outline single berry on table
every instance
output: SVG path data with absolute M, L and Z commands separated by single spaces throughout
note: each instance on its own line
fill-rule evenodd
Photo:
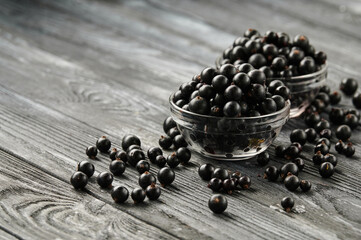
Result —
M 294 205 L 294 201 L 292 197 L 286 197 L 284 198 L 283 198 L 281 202 L 281 206 L 283 207 L 286 212 L 290 212 L 292 209 Z
M 219 192 L 222 188 L 223 181 L 220 179 L 216 178 L 212 178 L 209 182 L 207 186 L 209 188 L 215 192 Z
M 126 152 L 122 150 L 118 150 L 115 157 L 117 157 L 115 158 L 124 161 L 122 162 L 127 162 L 127 154 Z
M 163 155 L 163 154 L 162 150 L 158 147 L 152 147 L 148 149 L 147 154 L 147 155 L 149 159 L 152 163 L 155 163 L 156 159 L 157 156 L 159 155 Z
M 111 160 L 115 160 L 116 159 L 117 149 L 116 148 L 112 148 L 110 151 L 109 156 Z
M 233 180 L 231 179 L 225 179 L 222 183 L 222 187 L 225 192 L 229 194 L 233 194 L 231 193 L 233 192 L 235 188 L 235 184 Z
M 326 129 L 330 129 L 331 128 L 330 124 L 327 120 L 323 119 L 322 119 L 316 124 L 315 129 L 319 134 L 322 130 Z
M 343 141 L 341 140 L 339 140 L 335 145 L 335 149 L 338 153 L 342 154 L 340 153 L 344 153 L 343 152 L 345 145 Z
M 158 171 L 157 176 L 158 180 L 161 184 L 164 187 L 171 184 L 174 180 L 175 179 L 175 175 L 174 171 L 171 168 L 167 167 L 163 167 L 165 168 L 162 168 Z
M 84 189 L 88 182 L 88 178 L 86 174 L 82 172 L 78 171 L 72 174 L 70 181 L 71 183 L 75 189 Z
M 336 132 L 336 136 L 339 140 L 346 141 L 351 137 L 352 132 L 351 128 L 347 125 L 341 125 L 337 128 Z
M 139 176 L 138 182 L 141 188 L 142 187 L 144 189 L 148 186 L 152 184 L 152 183 L 156 183 L 156 177 L 151 173 L 147 171 L 143 173 Z
M 191 152 L 188 148 L 184 147 L 182 147 L 176 150 L 176 155 L 179 160 L 181 164 L 187 164 L 191 158 Z
M 298 146 L 292 145 L 288 147 L 287 147 L 284 152 L 284 157 L 288 160 L 294 159 L 295 158 L 299 156 L 300 152 L 300 148 Z
M 171 168 L 175 168 L 180 164 L 180 160 L 177 156 L 175 152 L 174 152 L 168 156 L 167 159 L 167 165 Z
M 302 145 L 304 145 L 306 143 L 307 139 L 307 135 L 305 131 L 301 129 L 296 129 L 292 131 L 290 137 L 291 142 L 297 142 L 301 144 Z
M 312 185 L 311 182 L 310 182 L 306 180 L 301 180 L 300 183 L 300 187 L 303 192 L 307 192 L 311 189 Z
M 332 176 L 334 172 L 334 167 L 331 163 L 327 162 L 323 162 L 325 163 L 322 163 L 319 169 L 319 171 L 320 175 L 324 178 L 328 178 Z
M 268 152 L 266 151 L 265 151 L 261 153 L 257 156 L 257 161 L 258 165 L 263 166 L 267 165 L 270 160 L 270 157 Z
M 123 203 L 127 200 L 129 196 L 129 192 L 127 188 L 123 186 L 116 186 L 118 187 L 114 187 L 111 192 L 111 195 L 114 201 L 114 202 L 119 203 Z
M 137 168 L 138 173 L 142 174 L 143 173 L 150 170 L 150 165 L 148 161 L 144 160 L 140 160 L 136 165 L 136 170 Z
M 187 147 L 188 145 L 184 139 L 182 135 L 177 135 L 173 140 L 173 144 L 176 149 L 178 149 L 182 147 Z
M 119 159 L 115 159 L 117 160 L 113 160 L 110 164 L 109 169 L 112 174 L 116 176 L 121 176 L 124 172 L 126 168 L 126 167 L 125 163 L 121 160 Z
M 246 176 L 243 176 L 239 178 L 238 181 L 238 185 L 243 189 L 249 189 L 251 185 L 251 181 L 250 177 Z
M 340 93 L 341 92 L 335 91 L 329 95 L 330 100 L 330 104 L 333 105 L 334 105 L 338 104 L 341 100 L 342 97 Z
M 88 161 L 82 161 L 77 164 L 77 171 L 79 171 L 85 173 L 89 179 L 92 175 L 93 176 L 95 169 L 93 164 Z
M 135 188 L 131 193 L 131 197 L 134 202 L 135 203 L 139 203 L 143 202 L 146 196 L 146 194 L 142 188 Z
M 340 86 L 340 90 L 344 92 L 347 95 L 352 95 L 356 92 L 358 87 L 358 83 L 355 79 L 351 78 L 344 78 L 341 82 Z
M 155 184 L 153 183 L 147 187 L 145 193 L 146 191 L 146 196 L 147 196 L 149 200 L 156 200 L 160 197 L 161 193 L 161 189 Z
M 165 157 L 162 155 L 158 155 L 155 160 L 155 164 L 160 168 L 162 168 L 166 165 L 166 161 L 167 162 Z
M 222 196 L 224 195 L 217 194 L 216 195 L 212 195 L 208 202 L 208 205 L 209 207 L 212 211 L 213 212 L 217 214 L 223 213 L 226 209 L 228 204 L 226 197 Z
M 346 144 L 345 145 L 342 152 L 346 157 L 350 157 L 353 156 L 355 152 L 355 148 L 351 142 L 349 142 Z
M 344 113 L 343 109 L 339 108 L 332 108 L 329 114 L 329 118 L 332 123 L 339 125 L 343 123 L 344 121 L 345 114 Z
M 269 180 L 270 181 L 277 181 L 277 180 L 279 176 L 279 171 L 277 167 L 273 166 L 268 166 L 270 167 L 267 167 L 264 174 L 264 178 Z
M 123 150 L 127 151 L 129 146 L 134 145 L 136 145 L 141 146 L 141 142 L 139 138 L 137 136 L 130 134 L 126 135 L 125 135 L 122 140 L 122 146 Z
M 298 177 L 294 175 L 290 174 L 292 175 L 289 175 L 285 178 L 284 183 L 286 188 L 290 191 L 295 191 L 300 185 L 300 181 Z
M 93 146 L 90 146 L 86 148 L 86 154 L 89 158 L 94 159 L 96 158 L 98 152 L 97 148 Z
M 142 150 L 140 146 L 135 144 L 131 145 L 130 145 L 127 150 L 126 153 L 129 154 L 131 150 L 132 151 L 133 149 Z
M 199 167 L 198 172 L 199 176 L 204 180 L 208 180 L 207 181 L 211 179 L 215 168 L 214 167 L 212 164 L 204 164 Z
M 111 173 L 107 172 L 101 172 L 97 177 L 97 181 L 98 185 L 102 188 L 107 188 L 111 187 L 113 180 L 113 175 Z
M 159 144 L 161 148 L 165 149 L 169 149 L 172 146 L 173 142 L 172 138 L 171 138 L 167 136 L 161 136 L 159 140 Z
M 103 153 L 107 153 L 111 146 L 111 143 L 109 139 L 108 139 L 104 136 L 103 136 L 97 140 L 96 145 L 97 149 L 101 152 Z
M 320 113 L 315 112 L 313 113 L 312 113 L 306 116 L 305 121 L 305 122 L 309 127 L 313 127 L 313 129 L 316 125 L 321 119 L 320 115 L 318 114 Z M 316 128 L 315 130 L 317 131 Z

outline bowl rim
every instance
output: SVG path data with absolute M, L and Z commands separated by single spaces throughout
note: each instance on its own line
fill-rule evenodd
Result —
M 328 67 L 328 63 L 327 61 L 322 65 L 322 68 L 318 71 L 308 74 L 296 76 L 290 78 L 278 77 L 268 78 L 266 79 L 275 80 L 284 80 L 289 82 L 292 83 L 293 81 L 302 80 L 315 77 L 316 76 L 320 75 L 327 71 Z M 216 68 L 219 69 L 221 65 L 220 64 L 220 60 L 221 60 L 224 58 L 221 56 L 216 59 Z
M 169 100 L 170 106 L 175 109 L 179 112 L 183 112 L 196 117 L 210 119 L 218 120 L 222 119 L 233 120 L 258 120 L 277 116 L 282 114 L 288 111 L 287 117 L 291 116 L 290 115 L 291 101 L 289 100 L 285 101 L 285 107 L 273 113 L 268 114 L 254 117 L 220 117 L 216 116 L 204 115 L 192 112 L 181 108 L 175 104 L 172 100 L 175 93 L 174 92 L 170 95 Z

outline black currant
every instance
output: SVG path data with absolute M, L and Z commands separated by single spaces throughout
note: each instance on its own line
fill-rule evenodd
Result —
M 315 146 L 316 144 L 316 146 L 320 144 L 325 144 L 330 148 L 331 147 L 331 143 L 329 139 L 325 138 L 319 138 L 316 142 Z
M 330 104 L 334 105 L 338 104 L 341 100 L 342 96 L 341 95 L 338 91 L 335 91 L 329 95 L 330 100 Z
M 250 92 L 249 93 L 250 97 L 254 99 L 255 101 L 260 102 L 266 98 L 266 90 L 264 86 L 260 84 L 253 84 L 253 85 Z
M 294 163 L 290 162 L 285 164 L 280 168 L 279 173 L 280 171 L 280 176 L 283 180 L 284 179 L 286 178 L 288 174 L 292 174 L 293 175 L 298 176 L 299 170 L 298 166 Z
M 339 153 L 341 154 L 343 151 L 345 145 L 342 140 L 339 140 L 335 145 L 335 150 Z
M 295 48 L 291 50 L 288 56 L 288 59 L 290 64 L 299 65 L 299 64 L 304 57 L 305 55 L 304 51 L 300 50 L 302 49 Z
M 238 181 L 238 185 L 243 189 L 249 189 L 251 185 L 251 181 L 250 177 L 246 176 L 243 176 L 239 178 Z
M 306 116 L 305 121 L 305 123 L 310 127 L 314 127 L 321 119 L 321 115 L 320 117 L 319 113 L 315 112 L 313 113 L 312 113 Z
M 324 102 L 325 106 L 328 106 L 330 103 L 330 99 L 328 94 L 323 92 L 320 92 L 316 97 L 316 99 L 318 99 Z
M 315 165 L 320 165 L 323 161 L 324 163 L 324 155 L 320 152 L 322 151 L 317 151 L 319 152 L 316 152 L 313 156 L 312 160 Z
M 290 191 L 295 191 L 300 185 L 300 181 L 298 177 L 294 175 L 289 175 L 285 178 L 284 183 L 286 188 Z
M 216 94 L 216 90 L 210 85 L 203 85 L 200 89 L 199 87 L 198 93 L 199 91 L 199 96 L 205 99 L 209 99 L 207 100 L 214 98 Z
M 286 101 L 287 100 L 290 98 L 290 91 L 288 87 L 284 86 L 280 86 L 276 88 L 274 92 L 275 95 L 279 95 L 283 97 Z
M 331 139 L 332 135 L 332 131 L 329 129 L 323 129 L 320 133 L 320 137 L 323 138 Z
M 248 29 L 244 32 L 244 37 L 249 38 L 251 38 L 253 36 L 260 36 L 260 33 L 255 29 L 250 28 Z
M 116 186 L 118 187 L 114 187 L 111 192 L 111 195 L 114 201 L 114 202 L 119 203 L 123 203 L 127 200 L 129 196 L 129 192 L 127 188 L 123 186 Z
M 317 136 L 317 133 L 315 129 L 311 128 L 307 128 L 305 131 L 305 132 L 307 136 L 307 141 L 311 143 L 314 142 Z
M 304 160 L 301 158 L 295 158 L 292 162 L 296 164 L 300 172 L 301 171 L 302 171 L 305 165 Z
M 311 57 L 305 56 L 301 61 L 299 65 L 299 73 L 303 75 L 312 73 L 316 71 L 316 64 L 313 58 Z
M 90 146 L 86 148 L 86 154 L 89 158 L 94 159 L 95 159 L 98 152 L 97 148 L 93 146 Z
M 86 174 L 82 172 L 78 171 L 74 173 L 73 173 L 70 180 L 71 183 L 75 189 L 84 189 L 88 182 L 88 178 Z
M 171 138 L 167 136 L 161 136 L 159 140 L 159 144 L 161 148 L 165 149 L 169 149 L 172 146 L 173 142 L 172 138 Z
M 249 72 L 248 71 L 248 75 L 251 81 L 251 84 L 259 84 L 264 85 L 266 80 L 266 76 L 265 75 L 261 70 L 256 69 L 254 70 L 253 70 Z
M 338 125 L 343 123 L 344 121 L 344 117 L 345 115 L 343 109 L 339 108 L 332 108 L 329 114 L 329 118 L 331 122 Z
M 229 101 L 239 101 L 242 97 L 242 89 L 235 85 L 230 85 L 225 89 L 224 94 L 225 98 Z
M 360 109 L 361 107 L 361 93 L 357 93 L 353 96 L 352 101 L 354 106 L 358 109 Z
M 217 195 L 212 195 L 208 202 L 208 205 L 209 207 L 212 211 L 213 212 L 217 214 L 223 213 L 226 209 L 228 204 L 226 197 L 223 196 L 219 194 L 215 194 Z
M 298 35 L 294 37 L 293 45 L 296 46 L 301 47 L 299 48 L 304 48 L 308 46 L 309 45 L 309 41 L 307 37 L 303 35 Z
M 284 197 L 281 202 L 281 206 L 283 207 L 286 212 L 290 212 L 292 209 L 294 205 L 294 201 L 292 197 Z
M 345 145 L 342 152 L 346 157 L 350 157 L 353 156 L 355 152 L 355 148 L 351 142 L 349 142 L 346 144 Z
M 330 128 L 330 123 L 326 120 L 324 119 L 322 119 L 316 124 L 315 129 L 319 134 L 323 129 L 330 129 L 331 127 Z
M 174 139 L 175 136 L 180 135 L 180 132 L 177 127 L 173 127 L 175 128 L 171 128 L 167 133 L 167 134 L 170 138 Z
M 337 157 L 334 155 L 329 153 L 325 155 L 324 158 L 324 162 L 329 162 L 335 167 L 336 167 L 338 160 L 337 162 Z
M 199 176 L 204 180 L 208 180 L 207 181 L 211 179 L 215 168 L 214 167 L 212 164 L 204 164 L 199 167 L 198 172 Z
M 171 184 L 174 180 L 175 178 L 175 174 L 173 170 L 171 168 L 167 167 L 162 167 L 158 172 L 157 176 L 158 180 L 161 184 L 164 187 Z
M 180 159 L 177 157 L 176 152 L 174 152 L 168 156 L 167 159 L 167 165 L 171 168 L 176 168 L 180 163 Z
M 341 140 L 344 141 L 348 140 L 351 136 L 352 132 L 351 128 L 347 125 L 341 125 L 337 128 L 336 133 L 336 137 Z
M 355 79 L 351 78 L 344 78 L 341 82 L 340 86 L 340 90 L 344 92 L 347 95 L 353 95 L 356 91 L 358 87 L 358 83 Z
M 244 63 L 242 64 L 238 67 L 238 71 L 243 73 L 247 73 L 255 68 L 250 64 L 248 63 Z
M 209 182 L 207 186 L 209 188 L 215 192 L 219 192 L 222 188 L 223 181 L 220 179 L 216 178 L 212 178 Z
M 310 182 L 306 180 L 301 180 L 300 183 L 300 187 L 303 192 L 307 192 L 311 189 L 312 185 L 311 182 Z
M 121 176 L 124 172 L 126 168 L 126 167 L 125 163 L 121 160 L 119 159 L 115 159 L 117 160 L 114 160 L 110 163 L 109 168 L 110 172 L 114 175 L 117 176 Z
M 148 186 L 152 184 L 152 183 L 156 183 L 156 177 L 151 173 L 147 171 L 143 173 L 139 176 L 138 182 L 141 188 L 142 187 L 144 189 Z
M 202 71 L 200 77 L 202 82 L 207 84 L 211 84 L 212 80 L 216 75 L 217 73 L 216 69 L 209 67 L 208 67 L 203 70 Z
M 233 194 L 232 193 L 235 189 L 235 182 L 231 179 L 225 179 L 222 183 L 222 187 L 225 192 L 229 194 Z
M 288 147 L 287 147 L 284 152 L 284 158 L 288 160 L 294 159 L 295 158 L 299 156 L 300 152 L 300 148 L 298 146 L 292 145 Z
M 149 159 L 152 163 L 155 163 L 156 159 L 157 156 L 159 155 L 163 155 L 163 154 L 162 150 L 158 147 L 152 147 L 148 149 L 147 154 L 147 155 Z
M 165 166 L 166 162 L 166 158 L 162 155 L 158 155 L 156 158 L 155 162 L 154 162 L 159 168 L 163 168 Z
M 257 156 L 257 161 L 258 165 L 263 166 L 267 165 L 270 160 L 270 157 L 268 152 L 266 151 L 265 151 L 261 153 Z
M 176 149 L 183 147 L 187 147 L 188 145 L 182 135 L 177 135 L 173 140 L 173 144 Z
M 284 98 L 278 95 L 274 95 L 270 98 L 272 98 L 276 104 L 277 108 L 277 111 L 283 109 L 285 106 L 285 102 Z
M 325 64 L 325 63 L 327 59 L 327 57 L 326 53 L 323 52 L 323 51 L 319 51 L 315 53 L 315 59 L 316 63 L 320 65 Z
M 238 73 L 233 77 L 233 83 L 244 91 L 245 91 L 250 87 L 251 81 L 247 74 L 242 72 Z
M 150 165 L 148 161 L 144 160 L 140 160 L 136 165 L 136 170 L 137 168 L 138 173 L 142 174 L 143 173 L 150 170 Z
M 223 109 L 223 114 L 227 117 L 233 117 L 240 116 L 241 112 L 241 107 L 238 102 L 234 101 L 230 101 L 226 103 Z
M 103 153 L 107 153 L 111 146 L 111 143 L 109 139 L 108 139 L 104 136 L 103 136 L 97 140 L 96 145 L 97 149 L 101 152 Z
M 85 173 L 89 179 L 92 175 L 93 176 L 95 169 L 93 164 L 88 161 L 82 161 L 77 164 L 77 171 L 79 171 Z
M 128 162 L 131 166 L 135 167 L 137 163 L 141 160 L 145 160 L 145 155 L 143 151 L 139 149 L 132 149 L 127 155 Z
M 274 98 L 266 98 L 265 100 L 261 102 L 261 109 L 264 114 L 269 114 L 277 111 L 278 107 L 277 109 L 277 105 L 276 102 L 272 99 Z
M 155 184 L 153 183 L 147 187 L 145 193 L 146 191 L 146 196 L 147 196 L 149 200 L 156 200 L 160 197 L 161 193 L 161 189 Z
M 281 86 L 284 86 L 284 83 L 280 80 L 274 80 L 270 82 L 268 87 L 268 91 L 271 93 L 274 93 L 276 89 L 277 88 Z
M 212 178 L 218 178 L 222 180 L 224 180 L 228 178 L 230 178 L 229 172 L 225 169 L 221 168 L 215 168 L 212 174 Z
M 143 202 L 146 196 L 146 194 L 142 188 L 135 188 L 131 193 L 131 197 L 134 202 L 135 203 L 139 203 Z
M 276 156 L 281 157 L 285 156 L 284 155 L 284 153 L 286 149 L 286 147 L 282 145 L 279 145 L 275 147 L 275 152 Z
M 191 157 L 191 151 L 189 149 L 185 147 L 182 147 L 178 149 L 177 148 L 176 155 L 179 160 L 181 164 L 187 164 L 189 161 Z
M 204 115 L 206 115 L 209 113 L 210 109 L 210 105 L 208 101 L 206 99 L 199 96 L 197 96 L 189 102 L 188 106 L 190 111 L 196 113 Z
M 331 163 L 327 162 L 323 162 L 325 163 L 322 163 L 319 169 L 319 171 L 320 175 L 324 178 L 328 178 L 332 176 L 334 172 L 334 167 Z
M 355 129 L 359 124 L 359 119 L 356 115 L 352 114 L 347 114 L 344 119 L 344 124 L 348 125 L 351 129 Z
M 108 172 L 101 172 L 97 177 L 97 181 L 98 185 L 102 188 L 107 188 L 111 187 L 113 180 L 113 174 L 112 174 Z
M 314 149 L 314 153 L 317 153 L 319 151 L 324 155 L 328 153 L 329 153 L 329 147 L 325 144 L 319 144 L 317 145 L 316 145 Z
M 264 173 L 264 178 L 269 180 L 270 181 L 277 181 L 277 180 L 279 176 L 279 171 L 277 167 L 273 166 L 268 166 L 270 167 L 267 167 Z
M 307 139 L 307 135 L 305 131 L 301 129 L 296 129 L 291 132 L 290 137 L 291 142 L 297 142 L 301 144 L 302 145 L 304 145 L 306 143 Z
M 283 57 L 277 57 L 272 60 L 271 68 L 276 71 L 281 71 L 285 69 L 287 62 L 285 58 Z
M 111 160 L 115 160 L 116 159 L 117 149 L 116 148 L 112 148 L 109 153 L 109 156 Z
M 141 142 L 139 138 L 137 136 L 130 134 L 126 135 L 125 135 L 122 140 L 122 146 L 123 150 L 127 151 L 129 146 L 134 145 L 136 145 L 141 146 Z M 170 129 L 169 127 L 168 131 Z
M 261 67 L 266 65 L 267 64 L 267 60 L 266 60 L 265 56 L 259 53 L 254 53 L 256 54 L 252 54 L 249 58 L 248 61 L 253 67 L 259 69 L 257 68 L 261 68 Z

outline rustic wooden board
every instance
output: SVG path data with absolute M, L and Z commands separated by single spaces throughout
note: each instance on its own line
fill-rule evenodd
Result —
M 255 166 L 254 160 L 222 164 L 230 169 L 236 169 L 252 177 L 253 185 L 251 191 L 242 191 L 229 197 L 229 207 L 226 214 L 219 216 L 210 213 L 206 203 L 211 193 L 197 175 L 197 166 L 207 161 L 197 155 L 192 156 L 192 164 L 176 169 L 176 183 L 163 191 L 160 201 L 146 203 L 140 206 L 114 204 L 108 192 L 98 188 L 93 179 L 84 193 L 74 191 L 68 182 L 77 162 L 85 159 L 84 148 L 94 143 L 97 137 L 106 134 L 119 147 L 121 137 L 127 133 L 135 133 L 140 136 L 144 148 L 157 145 L 158 136 L 162 134 L 161 123 L 168 112 L 167 96 L 181 83 L 187 81 L 205 66 L 213 64 L 220 51 L 248 27 L 255 27 L 263 31 L 271 28 L 292 33 L 307 33 L 316 47 L 328 52 L 330 60 L 329 80 L 334 90 L 339 80 L 346 76 L 360 76 L 361 59 L 355 50 L 359 47 L 360 27 L 356 23 L 361 18 L 357 10 L 340 12 L 338 3 L 315 1 L 309 4 L 295 3 L 295 10 L 290 10 L 286 1 L 239 2 L 235 1 L 90 1 L 78 2 L 65 0 L 60 2 L 36 1 L 0 1 L 0 140 L 1 204 L 10 211 L 1 210 L 0 228 L 16 238 L 86 238 L 143 237 L 147 235 L 153 238 L 224 238 L 235 239 L 240 237 L 260 239 L 282 238 L 325 239 L 356 239 L 361 237 L 361 190 L 359 182 L 361 171 L 359 164 L 360 148 L 351 160 L 340 156 L 336 174 L 329 180 L 322 180 L 310 160 L 312 146 L 307 147 L 302 155 L 307 165 L 301 177 L 312 181 L 314 188 L 311 193 L 290 193 L 280 184 L 269 183 L 258 176 L 265 169 Z M 286 195 L 294 196 L 297 204 L 305 206 L 305 213 L 286 214 L 277 210 L 276 204 Z M 131 189 L 137 186 L 137 172 L 129 167 L 124 177 L 116 178 L 116 184 L 122 184 Z M 287 143 L 290 129 L 306 126 L 301 120 L 291 120 L 275 143 Z M 97 172 L 108 170 L 109 161 L 105 155 L 94 161 Z M 359 146 L 360 131 L 355 131 L 351 139 Z M 80 216 L 66 218 L 67 211 L 78 211 Z M 274 157 L 271 163 L 280 166 L 284 161 Z M 344 7 L 353 6 L 354 2 L 344 1 Z M 60 219 L 67 219 L 66 223 L 60 223 Z M 342 104 L 351 105 L 347 99 Z M 274 156 L 272 146 L 269 151 Z M 158 168 L 152 167 L 154 174 Z

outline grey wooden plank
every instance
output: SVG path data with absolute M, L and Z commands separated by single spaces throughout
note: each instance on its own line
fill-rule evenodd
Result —
M 87 115 L 89 115 L 90 111 L 85 111 L 81 109 L 83 108 L 87 106 L 85 103 L 82 107 L 77 106 L 67 110 L 66 109 L 78 99 L 86 103 L 89 99 L 96 102 L 97 99 L 99 104 L 104 103 L 104 106 L 111 100 L 111 98 L 102 99 L 100 98 L 104 98 L 104 96 L 105 92 L 110 89 L 104 89 L 104 91 L 96 92 L 98 94 L 95 94 L 91 95 L 91 93 L 94 93 L 94 89 L 96 89 L 100 87 L 104 87 L 104 83 L 93 87 L 89 91 L 84 93 L 87 96 L 93 96 L 95 95 L 95 97 L 82 98 L 84 96 L 80 94 L 77 93 L 83 93 L 82 91 L 84 88 L 82 84 L 86 85 L 88 83 L 84 82 L 70 89 L 75 91 L 75 94 L 69 94 L 68 89 L 66 84 L 61 83 L 60 85 L 56 84 L 54 86 L 54 90 L 49 90 L 49 94 L 46 94 L 46 96 L 42 96 L 36 100 L 45 103 L 49 103 L 54 107 L 58 108 L 58 105 L 53 105 L 59 101 L 59 97 L 62 104 L 66 101 L 64 100 L 69 100 L 69 104 L 64 106 L 59 106 L 60 109 L 61 107 L 61 111 L 78 118 L 82 119 L 86 118 Z M 105 129 L 103 128 L 107 128 L 112 131 L 114 129 L 116 133 L 120 135 L 124 133 L 126 131 L 122 131 L 115 129 L 118 127 L 114 126 L 115 127 L 111 126 L 111 127 L 107 126 L 109 124 L 113 124 L 119 119 L 115 119 L 113 118 L 102 124 L 99 124 L 99 122 L 97 119 L 91 120 L 87 119 L 86 122 L 91 122 L 91 126 L 95 126 L 96 125 L 100 128 Z M 113 113 L 114 113 L 114 109 L 107 109 L 103 109 L 101 105 L 95 112 L 100 112 L 105 114 L 108 113 L 107 116 L 112 112 L 111 110 L 113 110 Z M 58 95 L 59 95 L 58 98 L 54 98 L 54 99 L 51 98 L 52 92 L 55 92 L 55 89 L 63 89 L 64 86 L 66 90 L 61 91 Z M 96 73 L 103 76 L 107 76 L 105 72 L 106 72 L 107 68 L 104 67 L 100 68 L 100 67 L 96 69 L 101 73 Z M 149 120 L 149 116 L 145 116 L 147 115 L 145 114 L 140 117 L 145 118 L 144 120 L 138 119 L 136 119 L 140 121 L 139 125 L 144 124 L 146 124 L 147 120 Z M 159 133 L 159 127 L 157 131 L 154 127 L 150 129 L 141 133 L 142 135 L 145 134 L 149 134 L 154 131 L 155 132 Z M 118 97 L 115 97 L 116 101 L 113 102 L 118 104 L 119 98 L 120 100 L 122 96 L 124 97 L 125 92 L 121 92 Z M 18 78 L 20 77 L 15 75 L 18 74 L 24 71 L 24 69 L 20 69 L 17 73 L 13 73 L 12 77 L 15 77 L 12 79 L 20 79 Z M 161 121 L 161 117 L 164 117 L 162 116 L 156 116 L 158 117 L 154 118 L 152 124 L 154 124 L 157 122 Z M 257 193 L 260 195 L 255 194 L 254 196 L 258 198 L 265 195 L 265 194 L 266 193 L 261 191 Z M 12 89 L 13 88 L 19 90 L 21 90 L 19 89 L 26 90 L 20 86 L 15 86 L 15 88 L 13 84 L 10 84 Z M 75 60 L 80 61 L 74 56 L 80 53 L 76 52 L 73 56 L 68 52 L 67 53 L 68 57 L 69 55 L 74 59 L 75 57 Z M 38 80 L 37 84 L 45 84 L 47 79 L 41 79 L 43 80 Z M 91 67 L 89 66 L 95 66 L 95 64 L 90 63 L 86 63 L 87 68 L 88 72 Z M 126 122 L 122 122 L 127 129 L 125 130 L 132 130 L 132 127 L 129 127 Z M 46 51 L 57 51 L 57 49 L 53 50 L 50 50 L 51 44 L 50 44 L 46 47 Z M 32 95 L 28 95 L 31 93 L 28 92 L 26 93 L 21 93 L 23 94 L 32 97 L 35 95 L 33 91 L 31 94 L 34 94 Z M 36 81 L 35 77 L 40 77 L 39 73 L 35 73 L 34 75 L 33 81 Z M 116 84 L 114 85 L 119 89 L 124 86 L 122 85 L 124 84 Z M 163 100 L 164 103 L 166 100 L 165 92 L 170 90 L 166 90 L 162 96 Z M 179 66 L 185 69 L 187 65 L 182 60 L 182 66 Z M 174 79 L 169 79 L 172 81 L 179 81 L 182 77 L 181 75 L 181 77 Z M 29 86 L 29 85 L 25 88 L 31 88 L 31 90 L 34 90 L 34 87 L 29 87 L 31 86 L 37 86 L 32 84 Z M 115 113 L 119 113 L 123 108 L 119 108 L 117 109 L 116 109 Z M 151 100 L 150 96 L 141 98 L 147 100 Z M 254 171 L 254 167 L 249 166 L 249 171 Z M 164 78 L 161 78 L 163 83 L 167 80 L 166 77 L 162 77 Z M 104 80 L 107 84 L 111 83 L 115 84 L 112 81 L 108 81 Z M 187 71 L 189 72 L 189 74 L 193 73 L 195 72 L 191 69 Z M 17 84 L 22 85 L 24 81 L 24 80 L 22 80 Z M 38 90 L 40 92 L 44 92 L 46 88 Z M 54 81 L 61 81 L 61 79 L 54 78 Z M 109 51 L 105 51 L 106 55 L 109 56 Z M 66 77 L 66 74 L 60 76 L 60 78 L 65 77 Z M 67 51 L 75 50 L 74 49 L 76 47 L 74 47 Z M 178 59 L 176 58 L 171 60 L 175 62 Z M 64 47 L 65 46 L 70 47 L 69 45 L 59 45 Z M 111 93 L 113 94 L 119 91 L 119 90 L 115 91 Z M 103 82 L 97 78 L 95 79 L 95 80 Z M 150 68 L 150 65 L 146 65 L 147 68 Z M 148 143 L 151 143 L 151 140 L 147 140 Z M 50 43 L 55 44 L 55 40 Z M 93 55 L 87 55 L 87 57 L 91 57 Z M 269 187 L 267 183 L 265 187 L 265 188 Z M 156 75 L 152 75 L 152 78 L 157 76 Z M 76 46 L 78 47 L 80 44 L 79 42 Z M 89 28 L 88 28 L 88 32 L 82 34 L 89 33 Z M 284 193 L 288 192 L 283 189 Z M 103 55 L 105 53 L 101 51 L 100 51 Z M 30 68 L 31 68 L 32 64 L 29 64 Z M 47 77 L 52 74 L 50 72 Z M 171 89 L 170 85 L 167 89 Z M 280 192 L 282 192 L 281 187 L 278 188 L 280 188 Z M 129 86 L 136 86 L 136 84 L 132 85 Z M 63 95 L 68 96 L 66 97 L 62 97 Z M 153 106 L 157 105 L 158 104 L 153 104 Z M 44 28 L 48 30 L 50 29 L 48 28 Z M 138 73 L 142 73 L 140 70 Z M 59 74 L 57 71 L 55 74 Z M 59 117 L 62 117 L 60 113 Z M 154 137 L 154 140 L 156 140 L 156 137 Z M 274 201 L 274 199 L 273 199 L 269 201 Z M 263 201 L 262 204 L 266 204 Z M 53 27 L 56 26 L 54 23 Z M 14 67 L 13 71 L 14 69 L 15 71 L 15 65 Z M 131 76 L 132 78 L 136 76 Z M 80 95 L 82 97 L 77 97 Z M 165 107 L 166 104 L 163 103 Z M 101 125 L 107 125 L 105 126 L 105 127 Z M 157 103 L 154 100 L 153 102 Z M 74 39 L 72 39 L 73 41 L 74 43 Z M 129 59 L 129 63 L 131 62 Z M 159 68 L 160 72 L 161 68 Z M 78 77 L 76 82 L 78 81 Z M 123 81 L 123 83 L 125 82 L 127 81 Z M 71 84 L 75 84 L 77 83 L 73 83 Z M 271 189 L 269 190 L 273 190 L 275 189 Z M 118 38 L 114 38 L 117 39 L 118 41 Z M 109 45 L 108 48 L 110 49 Z M 59 60 L 60 62 L 60 59 L 56 59 Z M 83 61 L 82 64 L 84 64 Z M 5 73 L 8 74 L 8 72 Z M 260 183 L 263 184 L 263 182 Z M 40 51 L 35 51 L 38 52 Z M 93 57 L 95 56 L 94 54 Z M 189 58 L 191 57 L 186 57 Z M 181 68 L 176 68 L 179 69 Z M 130 116 L 133 117 L 135 116 Z M 66 156 L 69 157 L 71 156 Z
M 142 239 L 146 237 L 164 239 L 177 239 L 172 236 L 151 225 L 137 219 L 104 202 L 92 197 L 91 195 L 70 188 L 68 181 L 57 178 L 22 160 L 6 152 L 0 150 L 0 199 L 1 197 L 0 206 L 0 225 L 10 231 L 14 233 L 16 238 L 20 236 L 24 239 L 52 239 L 56 238 L 67 239 L 81 239 L 85 238 L 100 239 L 131 238 Z
M 15 234 L 0 226 L 0 239 L 3 240 L 8 240 L 23 239 L 21 238 Z

